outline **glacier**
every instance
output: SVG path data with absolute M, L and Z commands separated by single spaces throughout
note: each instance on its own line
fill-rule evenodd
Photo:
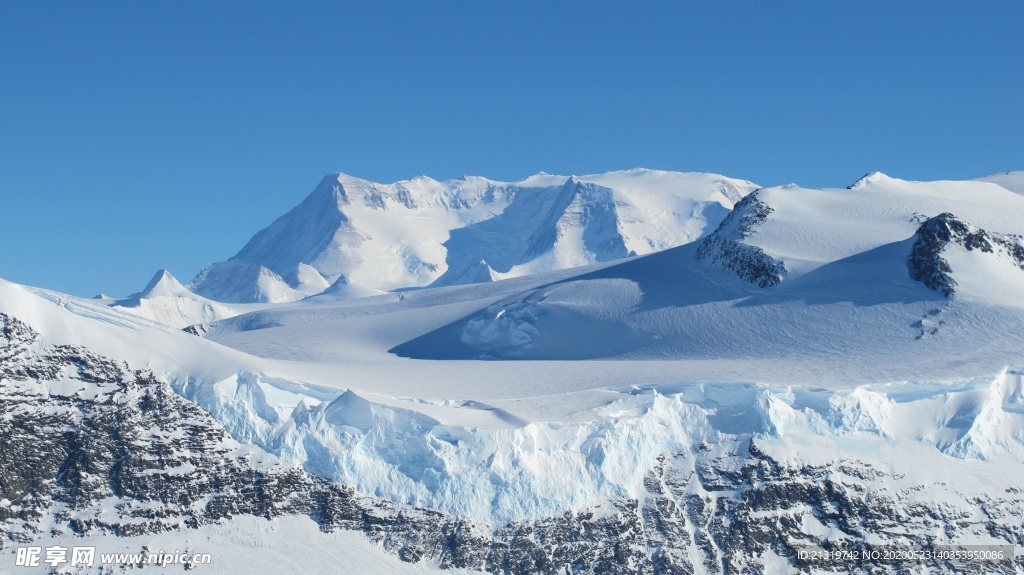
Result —
M 205 386 L 190 381 L 171 385 L 215 416 L 236 439 L 257 445 L 286 462 L 375 496 L 410 505 L 428 507 L 488 525 L 536 519 L 597 505 L 604 500 L 641 497 L 644 479 L 660 456 L 756 438 L 772 445 L 807 444 L 798 454 L 802 461 L 828 461 L 843 453 L 901 453 L 903 461 L 883 460 L 905 482 L 921 481 L 935 472 L 915 465 L 921 450 L 929 448 L 954 459 L 1001 460 L 1018 469 L 1024 449 L 1024 406 L 1021 369 L 1009 369 L 993 377 L 947 385 L 903 383 L 857 387 L 846 391 L 793 387 L 782 388 L 742 382 L 703 382 L 603 390 L 600 405 L 556 422 L 524 422 L 492 406 L 467 402 L 436 407 L 492 411 L 475 426 L 443 424 L 406 402 L 406 407 L 372 402 L 349 390 L 326 402 L 302 395 L 294 409 L 276 408 L 266 398 L 296 391 L 282 391 L 282 383 L 248 374 Z

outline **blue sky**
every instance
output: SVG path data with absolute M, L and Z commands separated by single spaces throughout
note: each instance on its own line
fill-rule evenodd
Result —
M 471 174 L 512 181 L 537 172 L 589 173 L 636 167 L 716 172 L 768 185 L 845 186 L 869 170 L 909 179 L 959 179 L 1024 168 L 1023 2 L 1002 2 L 403 2 L 40 2 L 0 2 L 0 207 L 0 278 L 90 296 L 101 291 L 121 296 L 141 288 L 156 269 L 166 267 L 185 282 L 206 265 L 232 256 L 252 234 L 298 203 L 327 172 L 341 171 L 384 183 L 424 174 L 440 179 Z

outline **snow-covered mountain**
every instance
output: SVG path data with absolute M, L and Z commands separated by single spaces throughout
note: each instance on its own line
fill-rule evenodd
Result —
M 926 370 L 935 378 L 959 369 L 937 358 L 974 358 L 982 372 L 1000 368 L 1018 347 L 1024 314 L 1024 197 L 987 182 L 908 182 L 873 173 L 847 189 L 812 190 L 795 187 L 764 188 L 745 197 L 713 233 L 697 242 L 511 295 L 451 324 L 395 347 L 397 354 L 420 358 L 512 358 L 533 359 L 656 358 L 742 361 L 744 357 L 757 357 L 759 380 L 801 381 L 795 374 L 830 365 L 832 374 L 813 376 L 827 380 L 857 378 L 912 379 Z M 964 342 L 986 340 L 984 347 Z M 994 339 L 989 333 L 1011 334 Z
M 838 262 L 909 238 L 926 219 L 948 213 L 963 222 L 998 233 L 1019 234 L 1024 231 L 1019 215 L 1024 203 L 1024 199 L 995 184 L 971 182 L 911 182 L 895 179 L 876 172 L 866 176 L 846 189 L 809 190 L 794 186 L 761 190 L 737 209 L 723 226 L 701 244 L 699 259 L 710 259 L 720 266 L 750 271 L 741 261 L 755 253 L 762 254 L 764 269 L 758 269 L 750 280 L 765 287 L 812 272 L 827 264 Z
M 231 572 L 250 548 L 285 558 L 297 540 L 309 550 L 302 570 L 336 570 L 339 552 L 388 572 L 413 562 L 417 573 L 439 568 L 508 573 L 785 573 L 1024 572 L 1012 546 L 1024 546 L 1024 355 L 1024 197 L 1000 182 L 909 182 L 872 173 L 847 189 L 767 188 L 736 197 L 736 207 L 687 243 L 645 255 L 562 268 L 576 245 L 622 254 L 599 205 L 629 197 L 621 181 L 536 176 L 509 196 L 502 211 L 445 232 L 442 255 L 465 254 L 450 270 L 478 283 L 440 281 L 432 288 L 376 294 L 345 272 L 329 283 L 316 257 L 295 268 L 294 284 L 262 263 L 255 276 L 315 294 L 290 303 L 216 304 L 159 272 L 147 289 L 123 301 L 88 300 L 0 281 L 0 524 L 1 558 L 12 561 L 18 545 L 172 546 L 223 553 L 227 560 L 211 572 Z M 798 556 L 801 548 L 930 549 L 939 545 L 986 545 L 1009 555 L 1004 561 L 818 562 Z M 647 178 L 648 191 L 616 207 L 616 228 L 625 249 L 636 251 L 625 206 L 656 196 L 650 173 L 624 172 L 613 178 Z M 528 261 L 532 273 L 496 282 L 504 266 L 550 243 L 551 249 Z M 286 252 L 299 245 L 270 241 L 304 228 L 281 225 L 251 249 Z M 555 189 L 545 200 L 566 205 L 560 212 L 518 199 L 530 190 Z M 395 188 L 382 204 L 418 205 L 424 197 Z M 512 238 L 506 260 L 482 254 L 498 237 Z M 248 557 L 253 572 L 280 572 L 278 563 Z M 529 233 L 510 224 L 520 209 L 537 224 Z M 223 267 L 206 275 L 231 288 L 233 275 Z M 200 329 L 178 329 L 194 313 L 207 314 Z M 352 532 L 374 545 L 355 548 Z
M 319 293 L 340 281 L 353 297 L 401 288 L 476 283 L 645 254 L 692 241 L 717 225 L 736 201 L 758 187 L 750 182 L 709 174 L 668 172 L 638 169 L 589 176 L 569 177 L 540 174 L 511 184 L 470 176 L 441 182 L 425 177 L 383 185 L 341 174 L 328 175 L 301 204 L 255 235 L 234 258 L 205 268 L 189 285 L 194 293 L 222 302 L 286 302 Z

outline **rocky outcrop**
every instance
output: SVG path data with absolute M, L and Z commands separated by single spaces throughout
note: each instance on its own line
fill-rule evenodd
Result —
M 768 288 L 779 284 L 787 272 L 785 264 L 773 258 L 758 247 L 741 242 L 750 235 L 755 227 L 767 220 L 773 209 L 758 198 L 756 190 L 738 202 L 716 231 L 703 240 L 695 253 L 696 259 L 710 262 L 713 266 L 732 271 L 742 279 L 762 288 Z
M 950 244 L 958 245 L 969 251 L 978 251 L 986 253 L 1000 252 L 1014 265 L 1024 270 L 1024 242 L 1019 236 L 994 233 L 972 226 L 948 212 L 925 220 L 920 226 L 915 234 L 915 239 L 908 261 L 908 267 L 912 278 L 921 282 L 930 289 L 941 292 L 947 297 L 954 297 L 957 283 L 953 276 L 953 270 L 942 254 Z

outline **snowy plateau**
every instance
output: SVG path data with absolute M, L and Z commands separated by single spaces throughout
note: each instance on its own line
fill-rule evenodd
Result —
M 1024 573 L 1024 171 L 965 181 L 910 182 L 873 172 L 844 189 L 766 188 L 720 175 L 636 170 L 585 176 L 536 175 L 511 184 L 472 176 L 440 182 L 426 177 L 384 185 L 341 174 L 328 175 L 300 205 L 254 235 L 232 259 L 212 264 L 185 285 L 163 269 L 137 294 L 89 299 L 0 281 L 0 572 L 98 572 L 101 566 L 17 567 L 19 549 L 93 545 L 99 553 L 210 552 L 212 564 L 188 566 L 201 573 L 501 573 Z M 1003 552 L 1002 560 L 930 558 L 825 560 L 800 554 L 806 549 L 909 552 L 944 548 Z M 141 565 L 103 565 L 102 572 L 172 569 Z

